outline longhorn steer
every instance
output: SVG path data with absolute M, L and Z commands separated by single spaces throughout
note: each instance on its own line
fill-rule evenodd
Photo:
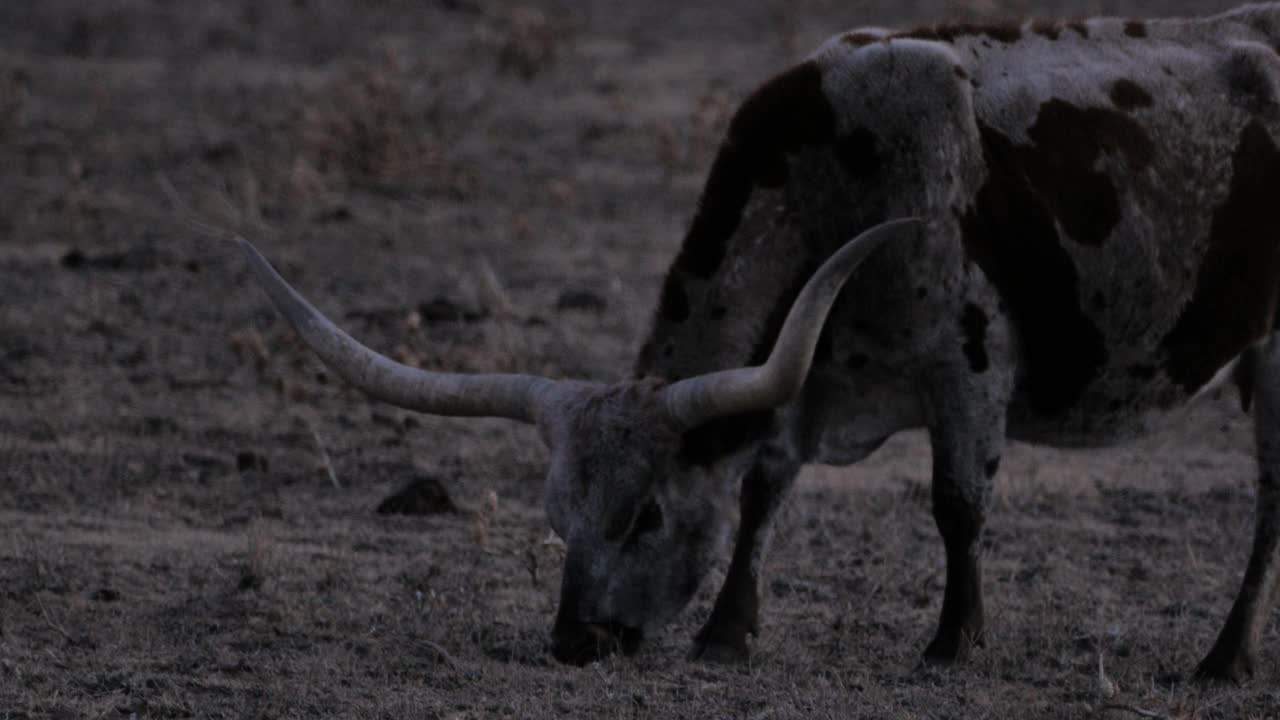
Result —
M 1280 523 L 1280 345 L 1273 334 L 1280 291 L 1280 2 L 1195 20 L 1042 22 L 1005 26 L 946 25 L 904 33 L 868 29 L 839 36 L 752 94 L 737 112 L 713 165 L 691 229 L 666 278 L 652 331 L 641 349 L 632 380 L 606 385 L 515 376 L 463 376 L 408 369 L 362 346 L 319 316 L 244 242 L 257 278 L 314 350 L 339 374 L 377 399 L 430 413 L 503 416 L 536 423 L 551 452 L 545 510 L 568 547 L 552 648 L 558 659 L 583 663 L 613 649 L 633 650 L 644 628 L 664 622 L 687 603 L 728 531 L 723 504 L 739 493 L 740 523 L 731 564 L 710 618 L 696 637 L 694 655 L 740 655 L 757 627 L 760 563 L 773 515 L 804 463 L 852 464 L 902 428 L 926 427 L 933 453 L 933 513 L 945 546 L 948 573 L 938 629 L 924 654 L 940 662 L 963 659 L 984 634 L 980 538 L 1005 437 L 1052 445 L 1097 446 L 1132 437 L 1233 369 L 1246 400 L 1254 397 L 1260 472 L 1255 540 L 1242 587 L 1219 638 L 1196 672 L 1201 678 L 1239 678 L 1251 672 L 1276 581 Z M 864 266 L 841 294 L 840 283 L 865 258 Z

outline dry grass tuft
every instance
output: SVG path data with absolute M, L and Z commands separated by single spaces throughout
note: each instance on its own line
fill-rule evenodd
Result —
M 527 81 L 547 70 L 562 52 L 562 44 L 566 42 L 569 28 L 565 22 L 552 19 L 543 9 L 525 6 L 511 9 L 502 20 L 502 40 L 498 55 L 498 68 L 500 72 L 513 74 Z
M 361 66 L 343 72 L 301 110 L 298 120 L 299 156 L 295 158 L 290 171 L 290 182 L 297 193 L 314 192 L 324 182 L 346 181 L 377 184 L 401 183 L 423 177 L 438 176 L 445 171 L 444 151 L 422 119 L 424 110 L 412 98 L 406 73 L 390 58 L 380 66 Z
M 19 130 L 25 122 L 25 111 L 30 95 L 30 78 L 26 70 L 20 67 L 0 68 L 0 129 L 0 139 L 6 139 Z
M 270 360 L 271 355 L 263 338 L 257 330 L 245 327 L 232 332 L 227 339 L 232 350 L 241 361 L 251 363 L 260 371 L 266 367 Z
M 263 590 L 268 582 L 279 576 L 281 571 L 271 541 L 261 523 L 254 522 L 250 527 L 245 539 L 244 561 L 240 566 L 236 589 L 240 591 L 251 591 Z

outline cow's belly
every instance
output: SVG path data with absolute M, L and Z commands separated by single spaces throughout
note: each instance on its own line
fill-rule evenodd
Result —
M 1169 417 L 1180 413 L 1197 398 L 1229 382 L 1239 357 L 1225 365 L 1197 391 L 1190 393 L 1161 371 L 1153 369 L 1134 374 L 1132 366 L 1123 373 L 1107 373 L 1093 382 L 1073 405 L 1050 413 L 1038 412 L 1022 392 L 1017 392 L 1009 410 L 1007 435 L 1018 441 L 1062 447 L 1104 447 L 1138 438 L 1166 424 Z
M 1036 411 L 1024 387 L 1016 390 L 1007 416 L 1007 434 L 1010 439 L 1040 445 L 1083 448 L 1111 446 L 1139 438 L 1163 426 L 1199 398 L 1231 381 L 1238 357 L 1220 368 L 1210 381 L 1192 393 L 1161 371 L 1147 371 L 1143 365 L 1127 364 L 1105 371 L 1068 407 L 1048 412 Z M 882 375 L 867 383 L 855 382 L 846 375 L 819 368 L 807 384 L 801 401 L 790 409 L 789 422 L 793 445 L 805 461 L 842 466 L 861 460 L 897 431 L 924 426 L 918 395 L 906 377 Z

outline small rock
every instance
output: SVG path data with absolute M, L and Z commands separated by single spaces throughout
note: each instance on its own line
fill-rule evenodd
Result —
M 386 498 L 377 508 L 377 514 L 423 515 L 450 514 L 458 513 L 458 508 L 451 498 L 438 478 L 425 475 L 414 479 L 398 492 Z
M 185 466 L 209 471 L 218 472 L 226 469 L 226 464 L 224 459 L 219 457 L 198 452 L 185 452 L 181 454 L 181 461 Z
M 73 248 L 63 255 L 61 262 L 61 266 L 71 269 L 81 269 L 86 263 L 87 258 L 83 252 L 77 248 Z
M 605 299 L 596 293 L 584 290 L 565 290 L 560 295 L 556 304 L 556 309 L 561 311 L 568 310 L 574 310 L 596 312 L 604 312 L 607 308 L 607 303 Z
M 250 569 L 245 567 L 242 572 L 239 582 L 237 584 L 237 589 L 242 592 L 260 589 L 262 585 L 262 578 Z
M 268 472 L 268 462 L 266 458 L 258 454 L 251 451 L 242 451 L 237 454 L 236 460 L 237 468 L 240 472 L 244 472 L 252 470 L 258 470 L 264 472 Z
M 489 313 L 486 309 L 467 308 L 454 301 L 442 296 L 438 296 L 418 306 L 417 311 L 422 322 L 429 325 L 447 322 L 459 322 L 472 323 L 489 318 Z
M 90 257 L 78 248 L 73 248 L 63 255 L 60 262 L 63 267 L 74 270 L 91 269 L 118 271 L 153 271 L 161 265 L 161 257 L 153 248 L 143 246 L 131 248 L 125 251 L 105 253 Z
M 228 140 L 220 140 L 206 145 L 202 150 L 200 155 L 203 160 L 211 164 L 218 164 L 239 158 L 240 154 L 239 146 L 235 142 Z
M 332 223 L 342 223 L 351 221 L 354 215 L 350 208 L 342 205 L 338 205 L 327 209 L 318 213 L 314 216 L 314 222 L 319 224 Z

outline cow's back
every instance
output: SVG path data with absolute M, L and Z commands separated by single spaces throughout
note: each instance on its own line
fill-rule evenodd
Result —
M 1133 21 L 1106 18 L 1074 23 L 1029 22 L 1018 26 L 944 26 L 903 33 L 861 31 L 840 36 L 817 54 L 832 101 L 848 127 L 879 123 L 911 125 L 925 148 L 963 146 L 966 133 L 982 151 L 978 165 L 957 152 L 955 177 L 888 181 L 899 192 L 911 192 L 911 182 L 938 195 L 929 211 L 957 217 L 967 257 L 981 267 L 1007 305 L 1020 339 L 1020 387 L 1011 422 L 1033 440 L 1080 428 L 1125 424 L 1132 417 L 1181 403 L 1274 325 L 1280 257 L 1280 54 L 1280 4 L 1272 3 L 1200 20 Z M 903 111 L 877 121 L 877 109 L 913 103 L 928 110 Z M 929 158 L 957 151 L 936 148 L 920 155 Z M 932 167 L 925 172 L 948 176 L 951 170 Z M 902 99 L 913 90 L 924 99 Z

